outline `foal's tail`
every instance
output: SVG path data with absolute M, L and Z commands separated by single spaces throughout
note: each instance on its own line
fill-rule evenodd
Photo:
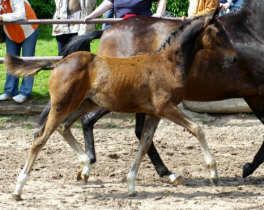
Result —
M 26 61 L 18 57 L 10 55 L 11 54 L 6 54 L 4 62 L 8 73 L 18 77 L 19 76 L 31 76 L 35 74 L 41 70 L 50 70 L 54 69 L 55 66 L 54 65 L 55 62 L 45 61 Z
M 64 48 L 61 55 L 64 57 L 74 52 L 81 51 L 90 51 L 90 43 L 92 40 L 101 38 L 103 31 L 101 30 L 95 30 L 97 31 L 93 31 L 93 32 L 78 36 L 76 36 L 73 38 L 71 40 Z

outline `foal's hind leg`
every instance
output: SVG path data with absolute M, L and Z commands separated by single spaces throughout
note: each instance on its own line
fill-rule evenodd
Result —
M 87 154 L 82 150 L 81 146 L 76 140 L 72 134 L 70 128 L 74 122 L 87 113 L 87 107 L 88 107 L 90 111 L 92 108 L 97 107 L 89 100 L 85 100 L 82 104 L 77 111 L 69 115 L 59 127 L 57 130 L 64 138 L 64 139 L 71 147 L 76 153 L 81 163 L 81 168 L 82 168 L 79 172 L 78 170 L 78 175 L 77 180 L 83 179 L 86 183 L 87 182 L 91 168 L 91 162 L 90 158 L 89 153 Z
M 175 123 L 180 125 L 184 127 L 190 132 L 199 140 L 202 151 L 203 152 L 206 165 L 210 173 L 211 177 L 211 181 L 215 184 L 217 183 L 218 179 L 216 164 L 215 160 L 208 147 L 207 141 L 206 141 L 204 133 L 199 125 L 195 123 L 186 116 L 180 111 L 178 107 L 173 104 L 171 105 L 167 105 L 165 109 L 161 111 L 161 116 L 166 118 L 174 122 Z
M 49 114 L 45 128 L 41 132 L 40 130 L 39 135 L 35 136 L 31 146 L 27 160 L 24 166 L 17 179 L 17 182 L 15 190 L 13 193 L 13 198 L 16 200 L 21 200 L 21 196 L 23 188 L 26 183 L 35 160 L 36 160 L 38 154 L 41 149 L 46 143 L 51 134 L 53 133 L 63 116 L 57 115 L 56 111 L 51 110 L 50 114 Z

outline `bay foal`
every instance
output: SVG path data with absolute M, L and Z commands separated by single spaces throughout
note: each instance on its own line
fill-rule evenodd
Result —
M 90 42 L 95 39 L 101 38 L 98 48 L 97 55 L 115 57 L 127 57 L 136 55 L 140 53 L 151 53 L 157 50 L 171 33 L 184 22 L 181 19 L 177 20 L 155 18 L 147 16 L 137 16 L 115 23 L 103 33 L 102 31 L 97 31 L 84 35 L 75 37 L 65 48 L 63 54 L 64 57 L 74 52 L 81 51 L 90 51 Z M 81 118 L 81 122 L 83 130 L 85 146 L 85 150 L 90 158 L 90 163 L 93 164 L 96 162 L 96 156 L 94 142 L 93 127 L 97 120 L 110 112 L 102 108 L 90 112 Z M 147 153 L 159 176 L 168 178 L 169 182 L 177 185 L 181 179 L 180 175 L 171 172 L 163 162 L 153 142 L 150 147 Z M 141 113 L 136 113 L 136 122 L 135 131 L 136 137 L 140 140 L 145 118 L 145 114 Z M 50 104 L 48 104 L 41 113 L 39 121 L 41 125 L 46 119 L 50 109 Z M 81 168 L 77 174 L 77 180 L 81 180 Z
M 88 52 L 80 52 L 74 53 L 57 63 L 51 75 L 49 85 L 51 101 L 51 108 L 46 123 L 35 137 L 30 150 L 28 158 L 23 169 L 18 176 L 16 188 L 13 194 L 14 199 L 20 200 L 22 191 L 38 153 L 45 144 L 52 133 L 57 129 L 67 142 L 77 154 L 83 167 L 82 174 L 83 179 L 89 176 L 90 166 L 89 158 L 71 133 L 70 128 L 75 121 L 88 112 L 101 107 L 112 111 L 134 113 L 147 113 L 148 117 L 144 125 L 143 133 L 135 160 L 128 174 L 128 187 L 129 195 L 135 195 L 135 181 L 141 160 L 151 144 L 154 131 L 160 118 L 166 118 L 184 127 L 194 135 L 200 142 L 204 156 L 206 165 L 210 172 L 212 179 L 217 179 L 216 163 L 209 149 L 203 132 L 199 126 L 183 115 L 177 106 L 183 98 L 185 93 L 185 86 L 190 74 L 190 66 L 196 53 L 214 43 L 214 52 L 223 57 L 226 65 L 232 65 L 236 54 L 224 30 L 214 16 L 201 18 L 180 27 L 173 32 L 159 50 L 152 54 L 146 54 L 123 59 L 109 57 L 97 56 Z M 6 58 L 7 69 L 13 74 L 30 69 L 35 73 L 48 65 L 42 62 L 36 63 L 25 62 L 9 55 Z

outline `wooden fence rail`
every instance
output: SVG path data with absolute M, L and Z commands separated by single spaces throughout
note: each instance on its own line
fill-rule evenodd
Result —
M 86 21 L 83 19 L 43 19 L 25 20 L 21 20 L 10 22 L 1 22 L 0 24 L 87 24 L 112 23 L 118 22 L 122 20 L 122 18 L 94 18 L 96 19 L 91 19 L 87 21 Z M 182 20 L 182 18 L 176 17 L 161 17 L 161 19 L 174 20 Z M 185 18 L 188 19 L 190 18 Z

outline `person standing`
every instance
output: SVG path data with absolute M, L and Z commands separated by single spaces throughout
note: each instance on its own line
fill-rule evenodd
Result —
M 56 8 L 56 10 L 53 18 L 56 19 L 81 19 L 85 17 L 93 11 L 96 1 L 97 0 L 77 0 L 73 1 L 67 0 L 55 0 Z M 58 55 L 62 55 L 63 49 L 72 38 L 77 35 L 81 35 L 94 30 L 94 24 L 60 24 L 54 24 L 53 27 L 52 35 L 56 37 L 57 42 L 58 46 Z M 72 12 L 71 8 L 72 4 L 77 4 L 79 5 L 76 10 Z
M 80 1 L 81 13 L 81 19 L 83 19 L 88 15 L 93 12 L 94 9 L 96 5 L 96 0 L 78 0 Z M 82 35 L 87 33 L 89 32 L 93 32 L 95 29 L 95 24 L 81 24 L 80 27 L 78 34 L 78 35 Z
M 77 24 L 53 24 L 53 26 L 52 35 L 56 37 L 58 48 L 58 55 L 61 55 L 64 47 L 74 36 L 78 35 L 79 30 L 81 25 Z M 69 9 L 69 1 L 67 0 L 55 0 L 56 8 L 56 10 L 53 18 L 56 19 L 81 19 L 80 12 L 81 11 L 77 11 L 72 14 L 70 14 Z
M 92 13 L 85 18 L 86 22 L 90 19 L 95 18 L 101 15 L 108 10 L 112 8 L 114 9 L 115 17 L 118 18 L 128 18 L 132 16 L 139 15 L 143 15 L 150 16 L 152 15 L 151 8 L 153 0 L 104 0 Z M 161 17 L 164 13 L 166 9 L 166 0 L 159 0 L 158 3 L 157 11 L 156 12 L 153 16 L 157 17 Z
M 6 35 L 6 52 L 12 55 L 19 57 L 22 49 L 22 56 L 35 56 L 35 48 L 38 36 L 39 30 L 39 26 L 36 24 L 31 25 L 9 24 L 4 24 L 4 31 Z M 27 0 L 0 0 L 0 22 L 10 22 L 23 19 L 38 19 L 34 11 Z M 13 99 L 16 103 L 21 103 L 25 102 L 31 94 L 33 86 L 34 78 L 33 76 L 25 77 L 23 78 L 20 90 L 18 90 L 19 82 L 19 78 L 7 73 L 6 76 L 6 80 L 4 89 L 4 93 L 0 95 L 0 101 L 8 100 Z

